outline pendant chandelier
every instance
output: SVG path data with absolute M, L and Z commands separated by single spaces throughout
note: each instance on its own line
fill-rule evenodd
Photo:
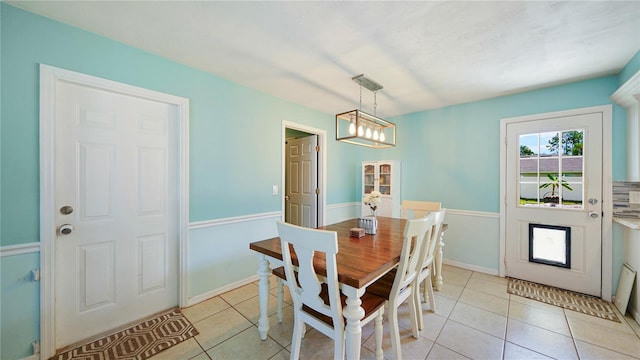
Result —
M 352 80 L 360 85 L 360 109 L 353 110 L 336 115 L 336 140 L 358 145 L 374 148 L 384 148 L 391 147 L 396 145 L 396 125 L 388 121 L 376 116 L 377 100 L 377 91 L 383 88 L 383 86 L 361 74 L 352 78 Z M 362 90 L 363 86 L 374 94 L 374 114 L 372 115 L 362 111 Z

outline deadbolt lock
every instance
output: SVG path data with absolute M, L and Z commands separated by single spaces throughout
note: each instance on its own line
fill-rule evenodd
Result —
M 68 215 L 72 213 L 73 212 L 73 208 L 70 206 L 64 206 L 60 208 L 60 213 L 64 215 Z

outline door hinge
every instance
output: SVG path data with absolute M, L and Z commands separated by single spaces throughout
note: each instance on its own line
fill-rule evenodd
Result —
M 320 192 L 319 188 L 316 188 L 315 190 L 315 194 L 318 195 L 320 194 Z
M 31 271 L 31 281 L 34 282 L 39 282 L 40 280 L 40 269 L 34 269 L 32 270 Z
M 318 145 L 315 146 L 315 151 L 318 152 L 320 151 L 320 146 Z

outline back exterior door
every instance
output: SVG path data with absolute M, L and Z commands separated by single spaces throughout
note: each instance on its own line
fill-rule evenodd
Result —
M 593 113 L 572 116 L 508 123 L 506 127 L 507 138 L 506 165 L 506 218 L 505 263 L 507 276 L 535 282 L 601 297 L 602 265 L 602 141 L 603 113 Z

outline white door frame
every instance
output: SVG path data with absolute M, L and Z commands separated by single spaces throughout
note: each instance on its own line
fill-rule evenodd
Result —
M 507 125 L 513 123 L 579 115 L 595 113 L 602 113 L 603 124 L 602 129 L 602 154 L 603 158 L 602 189 L 602 256 L 601 295 L 604 300 L 610 301 L 612 294 L 612 218 L 613 214 L 612 199 L 612 105 L 604 105 L 577 109 L 501 119 L 500 126 L 500 216 L 500 251 L 499 276 L 504 277 L 506 272 L 505 266 L 506 256 L 506 170 L 507 163 L 506 154 Z
M 187 258 L 189 207 L 189 100 L 187 99 L 92 76 L 41 64 L 40 69 L 40 234 L 40 259 L 41 273 L 40 296 L 40 335 L 41 357 L 47 359 L 55 354 L 55 331 L 56 327 L 55 308 L 55 243 L 56 239 L 55 204 L 55 113 L 56 82 L 74 83 L 103 90 L 165 103 L 176 106 L 178 114 L 178 132 L 170 135 L 177 137 L 179 169 L 178 190 L 179 211 L 178 228 L 179 232 L 178 267 L 179 306 L 187 305 Z
M 326 167 L 326 160 L 327 140 L 326 131 L 321 129 L 314 128 L 309 126 L 283 120 L 282 123 L 281 148 L 281 189 L 280 193 L 281 197 L 281 213 L 282 221 L 284 221 L 285 215 L 284 185 L 286 180 L 286 129 L 289 128 L 317 135 L 320 148 L 318 163 L 318 188 L 320 192 L 318 199 L 318 227 L 325 225 L 324 220 L 326 217 Z

